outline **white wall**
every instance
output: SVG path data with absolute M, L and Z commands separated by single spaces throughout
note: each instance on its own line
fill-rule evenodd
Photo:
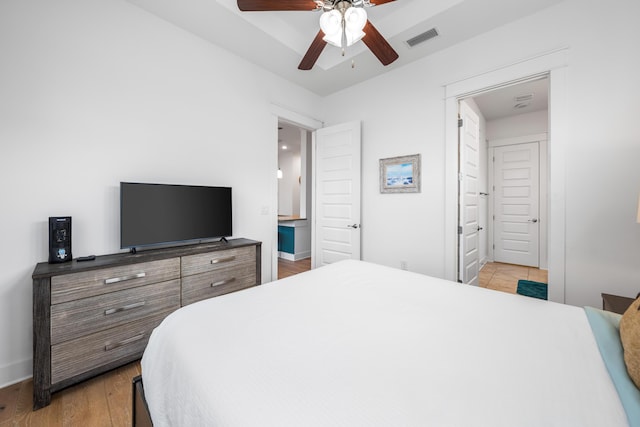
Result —
M 0 2 L 0 201 L 2 207 L 4 244 L 0 248 L 0 386 L 30 376 L 32 348 L 31 277 L 35 264 L 47 260 L 47 217 L 67 214 L 73 216 L 73 256 L 119 252 L 119 181 L 131 181 L 233 186 L 234 235 L 262 241 L 262 281 L 271 280 L 271 251 L 276 219 L 277 118 L 271 111 L 271 102 L 316 117 L 319 98 L 121 0 L 79 0 L 37 1 L 7 0 Z
M 499 119 L 491 120 L 486 123 L 487 139 L 492 140 L 509 138 L 521 136 L 539 134 L 548 132 L 548 110 L 544 110 L 507 117 Z
M 634 0 L 604 2 L 567 1 L 512 24 L 505 26 L 326 98 L 323 117 L 328 125 L 360 119 L 363 124 L 363 259 L 398 267 L 406 259 L 410 270 L 444 277 L 445 130 L 444 85 L 498 69 L 561 47 L 568 47 L 567 92 L 568 139 L 562 142 L 566 151 L 565 208 L 566 212 L 565 297 L 568 304 L 601 306 L 600 292 L 634 296 L 640 289 L 640 226 L 634 221 L 640 178 L 637 161 L 640 157 L 640 129 L 636 124 L 637 107 L 633 95 L 640 92 L 640 57 L 631 53 L 636 51 L 640 30 L 635 21 L 640 14 L 640 3 Z M 379 194 L 377 161 L 381 158 L 421 152 L 423 161 L 422 194 Z M 593 28 L 604 23 L 617 31 L 593 32 Z

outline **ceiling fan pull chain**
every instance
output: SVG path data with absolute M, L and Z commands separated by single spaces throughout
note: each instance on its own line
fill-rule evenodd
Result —
M 347 44 L 346 26 L 345 15 L 344 17 L 344 12 L 342 12 L 342 19 L 341 23 L 342 29 L 342 56 L 345 56 L 345 52 Z

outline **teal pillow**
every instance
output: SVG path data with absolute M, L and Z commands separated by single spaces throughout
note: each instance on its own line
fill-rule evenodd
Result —
M 624 360 L 624 351 L 620 340 L 619 327 L 619 323 L 622 316 L 618 314 L 589 307 L 584 307 L 585 311 L 602 357 L 619 396 L 626 413 L 630 427 L 640 427 L 640 392 L 631 379 L 628 374 Z

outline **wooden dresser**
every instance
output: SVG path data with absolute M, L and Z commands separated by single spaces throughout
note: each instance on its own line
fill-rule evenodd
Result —
M 101 256 L 92 261 L 57 264 L 39 263 L 33 273 L 33 405 L 36 410 L 50 403 L 51 393 L 140 358 L 153 329 L 171 312 L 187 304 L 254 286 L 261 283 L 261 243 L 246 239 L 233 239 L 225 243 L 202 244 L 146 251 L 135 254 L 124 253 Z

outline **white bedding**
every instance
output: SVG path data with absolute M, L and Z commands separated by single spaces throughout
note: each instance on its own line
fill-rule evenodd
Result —
M 171 314 L 153 333 L 142 360 L 142 374 L 146 397 L 155 426 L 276 426 L 280 427 L 343 426 L 508 426 L 595 426 L 627 426 L 625 413 L 601 358 L 583 309 L 459 284 L 422 275 L 358 261 L 344 261 L 285 279 L 190 305 Z

